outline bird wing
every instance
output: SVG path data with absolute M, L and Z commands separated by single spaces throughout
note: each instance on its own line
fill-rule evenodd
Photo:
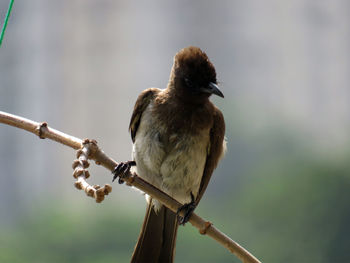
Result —
M 142 115 L 142 114 L 149 104 L 160 91 L 159 89 L 155 88 L 150 88 L 145 90 L 139 95 L 134 107 L 129 127 L 130 134 L 131 132 L 132 141 L 135 142 L 136 133 L 139 126 Z
M 196 205 L 198 204 L 204 193 L 210 180 L 211 176 L 219 161 L 223 156 L 225 152 L 226 145 L 225 138 L 225 124 L 223 115 L 219 109 L 215 107 L 214 116 L 214 120 L 213 125 L 210 131 L 210 143 L 208 149 L 208 153 L 204 169 L 199 191 L 198 195 L 196 199 Z

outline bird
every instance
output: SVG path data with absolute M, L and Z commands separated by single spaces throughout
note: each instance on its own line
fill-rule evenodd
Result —
M 201 199 L 206 189 L 212 174 L 226 150 L 225 125 L 223 114 L 209 99 L 212 94 L 224 98 L 223 94 L 218 87 L 215 68 L 206 54 L 199 47 L 190 46 L 180 50 L 175 56 L 168 83 L 166 89 L 151 88 L 144 90 L 137 98 L 132 115 L 129 127 L 133 144 L 132 154 L 133 160 L 120 163 L 114 170 L 114 181 L 121 174 L 132 171 L 145 180 L 183 204 L 177 214 L 167 208 L 158 201 L 146 195 L 147 203 L 146 214 L 140 234 L 131 259 L 133 263 L 146 262 L 174 262 L 177 229 L 179 225 L 184 225 L 189 219 L 193 211 Z M 180 210 L 184 210 L 184 217 L 179 215 Z M 122 183 L 122 179 L 118 180 Z

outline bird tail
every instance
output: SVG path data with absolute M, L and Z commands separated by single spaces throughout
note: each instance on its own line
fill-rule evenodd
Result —
M 131 263 L 143 263 L 150 262 L 154 263 L 165 262 L 173 262 L 174 258 L 176 238 L 178 225 L 177 216 L 174 212 L 162 205 L 157 213 L 152 206 L 152 200 L 148 204 L 145 217 L 139 238 L 134 250 L 131 261 Z

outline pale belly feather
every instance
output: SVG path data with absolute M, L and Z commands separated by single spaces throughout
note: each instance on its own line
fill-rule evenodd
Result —
M 151 113 L 152 106 L 151 103 L 143 113 L 138 129 L 133 147 L 133 157 L 137 165 L 136 169 L 139 176 L 168 194 L 181 203 L 187 203 L 191 201 L 191 192 L 196 197 L 198 193 L 207 156 L 207 152 L 209 143 L 209 129 L 205 129 L 194 135 L 172 133 L 168 138 L 161 138 L 166 131 L 167 127 L 161 124 L 157 123 Z

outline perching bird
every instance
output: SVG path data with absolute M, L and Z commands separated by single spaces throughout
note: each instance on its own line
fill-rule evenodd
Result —
M 175 56 L 167 88 L 162 90 L 154 88 L 144 90 L 139 96 L 136 102 L 129 127 L 133 143 L 133 161 L 120 164 L 114 171 L 114 179 L 121 173 L 128 171 L 132 165 L 136 165 L 136 171 L 139 176 L 163 191 L 184 205 L 185 217 L 178 217 L 176 213 L 161 205 L 158 201 L 148 197 L 148 205 L 142 229 L 132 257 L 131 262 L 173 262 L 178 224 L 186 223 L 194 209 L 199 202 L 207 186 L 213 172 L 225 151 L 225 125 L 224 118 L 220 110 L 208 100 L 212 94 L 224 97 L 217 85 L 216 71 L 206 54 L 196 47 L 190 46 L 179 51 Z

